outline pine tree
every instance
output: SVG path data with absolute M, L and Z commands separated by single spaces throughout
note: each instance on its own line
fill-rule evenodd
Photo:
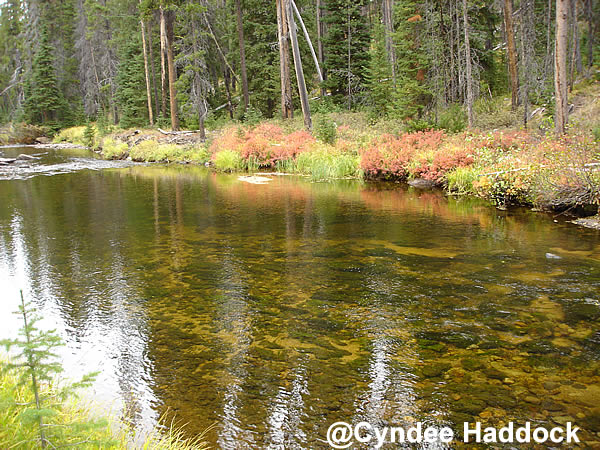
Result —
M 425 76 L 427 72 L 427 57 L 421 48 L 422 42 L 421 23 L 423 19 L 419 11 L 418 1 L 413 0 L 404 0 L 397 2 L 395 8 L 395 17 L 396 25 L 394 35 L 397 65 L 396 70 L 398 91 L 396 96 L 399 100 L 398 108 L 402 113 L 402 118 L 415 118 L 429 101 L 428 89 L 425 82 Z
M 44 27 L 41 33 L 41 39 L 40 44 L 32 64 L 32 71 L 26 83 L 25 92 L 25 102 L 24 107 L 26 120 L 30 123 L 59 127 L 65 116 L 66 106 L 64 98 L 58 86 L 52 49 L 50 43 L 47 29 Z
M 392 68 L 386 47 L 385 36 L 385 30 L 383 24 L 376 24 L 374 32 L 374 36 L 370 52 L 370 63 L 366 73 L 366 84 L 369 94 L 369 104 L 373 117 L 385 117 L 391 115 L 396 108 L 395 102 L 396 92 L 394 84 Z
M 142 126 L 148 122 L 148 111 L 146 107 L 145 84 L 143 57 L 141 53 L 141 43 L 138 35 L 122 48 L 116 81 L 117 83 L 117 89 L 116 98 L 119 108 L 121 118 L 120 123 L 121 127 L 126 128 Z
M 332 92 L 333 99 L 336 103 L 351 106 L 357 103 L 357 95 L 364 87 L 366 69 L 369 64 L 369 37 L 366 24 L 367 20 L 362 14 L 362 10 L 365 4 L 365 0 L 328 0 L 326 4 L 327 13 L 322 21 L 327 24 L 328 29 L 324 39 L 324 46 L 326 50 L 325 68 L 329 78 L 322 84 Z
M 65 446 L 75 447 L 84 443 L 110 446 L 113 442 L 94 442 L 91 436 L 93 431 L 106 426 L 106 421 L 79 423 L 58 423 L 66 400 L 74 396 L 77 390 L 91 385 L 97 374 L 88 374 L 79 381 L 58 386 L 54 385 L 56 376 L 63 372 L 63 367 L 57 360 L 56 349 L 64 344 L 55 331 L 41 331 L 36 327 L 40 319 L 35 308 L 25 302 L 22 291 L 18 314 L 23 318 L 23 326 L 20 331 L 21 339 L 4 340 L 0 342 L 7 350 L 15 349 L 11 361 L 1 367 L 1 371 L 16 371 L 18 378 L 17 386 L 30 386 L 33 399 L 33 403 L 16 405 L 21 409 L 16 426 L 26 428 L 37 426 L 41 448 L 57 448 Z M 51 385 L 54 389 L 50 390 Z

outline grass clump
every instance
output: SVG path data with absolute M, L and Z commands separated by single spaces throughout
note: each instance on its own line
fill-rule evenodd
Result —
M 77 126 L 63 129 L 54 137 L 53 142 L 58 143 L 66 142 L 83 146 L 87 146 L 89 139 L 86 135 L 86 126 Z M 94 134 L 98 134 L 95 126 L 93 126 Z
M 318 148 L 311 151 L 300 153 L 297 157 L 294 164 L 287 164 L 285 168 L 293 172 L 311 176 L 314 181 L 320 181 L 329 179 L 358 178 L 361 176 L 359 156 L 349 153 L 338 152 L 331 148 Z
M 110 137 L 106 137 L 102 142 L 102 154 L 105 158 L 110 159 L 121 159 L 125 158 L 128 154 L 129 148 L 128 144 L 116 139 Z
M 474 194 L 476 193 L 474 189 L 473 184 L 478 178 L 480 174 L 480 170 L 472 166 L 470 167 L 458 167 L 446 174 L 448 192 L 459 195 Z
M 231 172 L 244 169 L 246 165 L 244 161 L 239 153 L 233 150 L 229 150 L 225 149 L 218 152 L 213 155 L 213 162 L 217 170 L 225 172 Z
M 154 140 L 150 139 L 139 143 L 131 148 L 130 155 L 133 160 L 142 162 L 175 161 L 181 160 L 184 152 L 183 147 L 172 144 L 160 144 Z

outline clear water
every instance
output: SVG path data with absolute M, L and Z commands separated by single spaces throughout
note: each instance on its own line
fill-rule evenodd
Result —
M 498 211 L 474 199 L 450 199 L 439 193 L 355 182 L 313 183 L 298 178 L 276 177 L 267 185 L 246 184 L 233 175 L 217 175 L 199 167 L 127 165 L 94 160 L 87 153 L 49 152 L 29 168 L 0 170 L 0 338 L 15 333 L 19 323 L 10 312 L 16 309 L 19 288 L 44 312 L 44 326 L 56 327 L 68 343 L 62 354 L 70 376 L 100 369 L 94 397 L 140 428 L 153 424 L 162 415 L 180 422 L 191 437 L 215 423 L 207 438 L 212 446 L 224 448 L 324 448 L 327 426 L 338 421 L 409 426 L 416 421 L 452 425 L 477 420 L 497 427 L 511 420 L 554 426 L 571 420 L 583 429 L 580 436 L 587 446 L 599 445 L 600 421 L 600 234 L 529 210 Z M 41 152 L 33 149 L 4 149 L 4 156 Z

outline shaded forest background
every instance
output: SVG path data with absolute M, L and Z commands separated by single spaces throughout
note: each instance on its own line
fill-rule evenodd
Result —
M 473 104 L 482 98 L 492 102 L 510 96 L 512 109 L 522 116 L 524 124 L 538 106 L 553 118 L 555 105 L 555 47 L 564 52 L 567 88 L 572 88 L 578 79 L 599 77 L 594 62 L 598 47 L 598 3 L 591 0 L 296 0 L 296 5 L 314 47 L 314 59 L 289 0 L 5 0 L 0 6 L 0 122 L 21 121 L 57 129 L 94 120 L 101 124 L 117 124 L 124 128 L 154 125 L 196 129 L 233 119 L 245 121 L 302 114 L 289 36 L 294 20 L 298 26 L 299 52 L 312 111 L 323 112 L 346 110 L 366 111 L 372 120 L 401 119 L 415 129 L 439 127 L 454 131 L 472 122 Z M 556 31 L 566 34 L 566 49 L 556 47 Z

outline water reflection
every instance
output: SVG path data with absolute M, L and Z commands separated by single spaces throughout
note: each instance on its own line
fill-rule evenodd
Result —
M 350 420 L 409 427 L 417 421 L 452 425 L 477 418 L 491 424 L 532 417 L 540 423 L 555 424 L 571 418 L 583 427 L 590 442 L 595 438 L 600 387 L 600 304 L 600 240 L 598 234 L 525 211 L 498 212 L 472 199 L 447 199 L 437 193 L 348 182 L 312 184 L 302 180 L 276 177 L 269 185 L 249 185 L 227 176 L 189 167 L 136 166 L 118 170 L 88 171 L 0 183 L 0 281 L 6 294 L 0 303 L 3 334 L 13 333 L 17 326 L 13 315 L 20 287 L 41 307 L 48 326 L 57 327 L 69 343 L 63 355 L 72 374 L 98 369 L 102 372 L 95 386 L 98 396 L 138 427 L 149 426 L 163 413 L 185 425 L 191 435 L 217 423 L 207 438 L 220 448 L 313 448 L 322 446 L 328 426 L 335 421 Z M 547 258 L 548 251 L 560 258 Z

